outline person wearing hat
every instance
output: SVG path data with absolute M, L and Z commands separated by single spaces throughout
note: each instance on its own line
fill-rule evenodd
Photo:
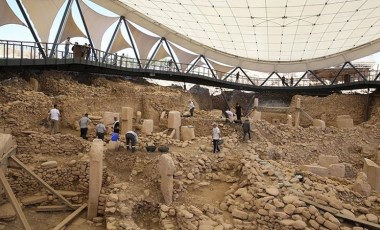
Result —
M 194 112 L 195 106 L 192 100 L 190 98 L 188 106 L 189 108 L 190 116 L 192 117 Z
M 88 117 L 88 113 L 87 113 L 79 120 L 80 132 L 80 137 L 81 137 L 86 140 L 87 140 L 87 136 L 88 126 L 91 121 Z
M 97 138 L 102 139 L 100 140 L 104 140 L 104 136 L 106 131 L 106 129 L 105 125 L 104 125 L 102 120 L 101 119 L 97 125 L 96 125 L 95 129 Z
M 213 146 L 213 153 L 220 152 L 219 143 L 218 143 L 221 138 L 220 129 L 219 129 L 217 124 L 215 122 L 211 125 L 213 126 L 212 132 Z

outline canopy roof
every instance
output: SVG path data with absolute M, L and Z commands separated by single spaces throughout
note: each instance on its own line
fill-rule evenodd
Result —
M 226 64 L 267 72 L 275 71 L 282 72 L 291 72 L 318 69 L 354 60 L 380 51 L 380 1 L 376 0 L 260 0 L 251 1 L 243 0 L 118 0 L 93 0 L 94 2 L 167 39 L 194 52 Z

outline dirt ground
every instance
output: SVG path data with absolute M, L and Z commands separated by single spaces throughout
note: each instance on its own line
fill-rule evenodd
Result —
M 222 159 L 210 152 L 211 142 L 211 123 L 220 119 L 212 116 L 211 112 L 196 110 L 195 117 L 182 119 L 184 125 L 194 125 L 197 138 L 184 148 L 170 144 L 170 153 L 176 164 L 176 171 L 184 171 L 181 180 L 183 189 L 175 194 L 175 198 L 172 207 L 193 205 L 201 210 L 206 204 L 219 207 L 232 185 L 241 182 L 241 159 L 244 152 L 256 153 L 264 160 L 273 160 L 282 166 L 274 169 L 284 174 L 300 165 L 317 163 L 320 154 L 338 156 L 341 162 L 345 163 L 348 174 L 345 179 L 330 178 L 328 182 L 348 187 L 352 185 L 358 172 L 362 169 L 364 157 L 374 160 L 380 134 L 380 126 L 375 122 L 361 123 L 363 119 L 362 96 L 333 95 L 322 99 L 315 97 L 303 97 L 305 110 L 317 119 L 326 114 L 328 124 L 325 130 L 307 127 L 308 122 L 304 121 L 303 127 L 290 127 L 286 125 L 286 113 L 277 113 L 263 112 L 263 121 L 253 123 L 251 142 L 241 142 L 241 124 L 224 124 L 220 126 L 224 138 L 230 138 L 234 141 L 223 146 L 228 151 Z M 102 78 L 83 84 L 68 76 L 53 78 L 43 78 L 50 74 L 35 77 L 40 81 L 40 91 L 32 90 L 28 82 L 22 79 L 2 87 L 5 91 L 0 91 L 0 127 L 13 127 L 17 122 L 20 126 L 11 131 L 17 134 L 20 130 L 30 130 L 46 133 L 46 129 L 37 122 L 44 118 L 52 103 L 61 103 L 64 114 L 61 130 L 63 134 L 79 136 L 77 121 L 83 113 L 89 111 L 93 115 L 101 116 L 104 111 L 120 112 L 121 107 L 130 106 L 137 110 L 142 111 L 145 117 L 157 120 L 163 109 L 177 110 L 182 111 L 191 95 L 187 92 L 153 85 L 135 85 L 130 82 L 112 81 Z M 134 207 L 132 217 L 138 226 L 145 229 L 160 229 L 159 208 L 164 202 L 160 189 L 160 178 L 157 166 L 161 152 L 147 153 L 143 148 L 132 154 L 122 147 L 117 151 L 106 151 L 104 157 L 104 164 L 113 184 L 122 183 L 128 184 L 128 192 L 137 196 L 141 194 L 149 194 Z M 34 206 L 25 208 L 25 213 L 33 229 L 43 230 L 53 228 L 71 212 L 38 213 Z M 82 157 L 78 155 L 51 155 L 35 154 L 29 166 L 33 167 L 47 160 L 54 160 L 62 164 Z M 85 211 L 66 230 L 96 230 L 105 229 L 105 223 L 99 227 L 86 219 Z M 334 127 L 336 115 L 342 115 L 346 112 L 351 113 L 356 125 L 353 129 L 341 130 Z M 211 160 L 208 171 L 201 171 L 194 182 L 186 179 L 189 172 L 196 174 L 197 160 L 205 156 Z M 356 198 L 349 191 L 338 195 L 340 199 L 354 206 L 363 205 L 363 199 Z M 0 222 L 0 230 L 2 225 L 8 230 L 23 229 L 17 219 L 15 222 Z M 269 186 L 275 185 L 272 175 L 265 175 L 262 182 Z M 223 211 L 224 220 L 231 223 L 234 219 L 229 211 Z M 373 207 L 369 211 L 380 216 L 380 208 Z M 227 180 L 211 179 L 212 176 L 230 178 L 231 182 Z M 282 124 L 278 125 L 271 124 L 272 119 L 279 119 Z M 105 194 L 111 193 L 112 188 L 105 186 Z M 152 94 L 147 96 L 144 87 L 148 87 Z M 312 179 L 322 184 L 326 182 L 318 178 Z M 203 186 L 198 185 L 200 181 L 210 183 Z M 179 178 L 174 184 L 178 187 Z

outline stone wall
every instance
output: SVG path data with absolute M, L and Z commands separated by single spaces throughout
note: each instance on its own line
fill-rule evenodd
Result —
M 30 155 L 40 154 L 53 155 L 77 155 L 80 153 L 87 153 L 90 148 L 90 143 L 80 138 L 71 135 L 67 135 L 59 134 L 53 135 L 31 131 L 27 131 L 20 133 L 16 138 L 18 149 L 17 148 L 18 153 L 24 153 Z
M 301 97 L 301 108 L 311 116 L 315 119 L 320 119 L 325 121 L 327 126 L 336 126 L 336 117 L 339 115 L 350 115 L 353 119 L 355 125 L 359 124 L 365 121 L 365 115 L 366 95 L 360 95 L 334 94 L 324 97 L 298 96 L 294 96 L 291 103 L 291 107 L 295 108 L 296 101 L 296 97 Z M 311 121 L 308 120 L 305 116 L 301 115 L 300 125 L 311 125 Z M 293 109 L 292 114 L 295 114 L 295 109 Z

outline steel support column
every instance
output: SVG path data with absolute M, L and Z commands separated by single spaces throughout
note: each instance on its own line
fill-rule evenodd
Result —
M 29 19 L 25 11 L 23 6 L 20 1 L 21 0 L 16 0 L 16 2 L 27 24 L 35 41 L 37 46 L 38 46 L 39 51 L 43 58 L 45 59 L 47 58 L 44 50 L 37 36 Z
M 262 86 L 263 86 L 275 72 L 272 72 L 265 80 L 262 84 L 259 85 Z
M 232 75 L 232 73 L 234 73 L 238 68 L 239 67 L 235 67 L 229 74 L 222 79 L 222 80 L 226 80 L 228 77 Z
M 115 39 L 117 32 L 120 28 L 121 23 L 122 19 L 122 17 L 120 17 L 117 25 L 114 31 L 109 43 L 107 48 L 105 52 L 105 54 L 102 60 L 102 62 L 105 62 L 105 60 L 107 57 L 108 53 L 112 46 L 115 40 Z
M 315 77 L 324 85 L 326 85 L 324 81 L 317 76 L 312 70 L 307 70 Z
M 300 81 L 305 77 L 308 71 L 305 71 L 301 78 L 298 80 L 294 86 L 297 86 Z
M 131 42 L 132 47 L 136 58 L 139 66 L 141 70 L 142 67 L 139 56 L 138 56 L 135 45 L 133 39 L 133 38 L 130 31 L 125 18 L 123 16 L 123 21 L 128 34 L 129 38 Z
M 73 1 L 74 0 L 68 0 L 66 7 L 64 12 L 56 35 L 49 58 L 52 58 L 56 49 L 57 49 L 58 43 L 61 39 L 62 34 L 64 25 L 66 24 L 67 18 L 68 13 L 71 8 Z
M 361 72 L 357 70 L 358 69 L 354 66 L 353 66 L 351 62 L 348 62 L 348 63 L 361 77 L 362 79 L 363 77 L 364 81 L 368 81 L 367 80 Z
M 154 51 L 153 52 L 153 53 L 146 64 L 145 65 L 145 69 L 147 69 L 150 63 L 155 56 L 159 48 L 162 44 L 162 42 L 163 38 L 161 38 L 157 46 L 156 46 Z
M 90 46 L 91 46 L 92 52 L 94 56 L 95 61 L 98 61 L 97 55 L 94 48 L 90 34 L 86 23 L 78 0 L 75 0 L 77 5 L 78 9 L 80 15 L 86 32 L 89 42 Z
M 173 61 L 178 72 L 181 72 L 178 66 L 177 62 L 174 57 L 173 53 L 170 46 L 169 45 L 166 39 L 167 38 L 162 38 L 166 45 L 169 51 L 169 53 Z
M 349 62 L 345 62 L 344 64 L 336 76 L 331 83 L 331 85 L 333 85 L 338 77 L 339 77 L 340 73 L 342 72 L 344 68 L 348 63 Z
M 199 55 L 192 65 L 191 64 L 190 68 L 185 72 L 188 73 L 192 70 L 195 65 L 196 64 L 197 64 L 201 57 L 201 55 Z

